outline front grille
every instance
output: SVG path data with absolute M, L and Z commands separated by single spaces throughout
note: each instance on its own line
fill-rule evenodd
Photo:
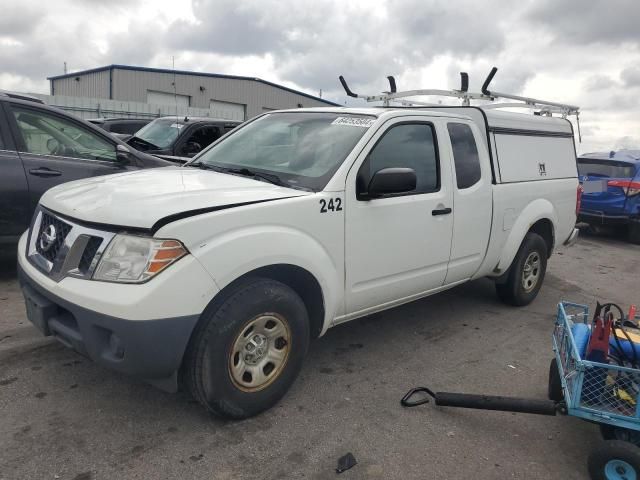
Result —
M 84 275 L 88 274 L 92 262 L 101 244 L 103 239 L 99 237 L 91 236 L 84 250 L 78 265 L 78 270 Z
M 60 220 L 45 212 L 42 212 L 42 217 L 39 231 L 35 241 L 36 251 L 50 262 L 54 262 L 68 234 L 71 229 L 70 225 Z

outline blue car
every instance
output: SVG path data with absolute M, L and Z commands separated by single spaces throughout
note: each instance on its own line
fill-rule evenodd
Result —
M 578 158 L 578 170 L 583 191 L 578 218 L 578 222 L 584 222 L 595 227 L 603 225 L 627 227 L 630 242 L 640 244 L 640 151 L 634 150 L 622 150 L 602 153 L 596 153 L 584 154 Z

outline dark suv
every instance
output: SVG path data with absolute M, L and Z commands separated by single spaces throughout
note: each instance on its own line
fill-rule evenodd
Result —
M 242 122 L 238 122 L 202 117 L 177 117 L 173 116 L 158 118 L 145 126 L 126 142 L 134 148 L 175 162 L 184 163 L 201 151 L 216 140 Z
M 152 120 L 151 118 L 146 119 L 142 118 L 128 118 L 103 118 L 87 119 L 87 121 L 112 134 L 118 134 L 117 137 L 124 140 L 122 136 L 128 138 L 134 134 Z
M 0 244 L 14 243 L 28 227 L 33 212 L 42 194 L 48 189 L 58 184 L 78 179 L 139 169 L 171 165 L 171 163 L 135 150 L 93 125 L 54 108 L 44 105 L 41 100 L 21 94 L 0 91 Z

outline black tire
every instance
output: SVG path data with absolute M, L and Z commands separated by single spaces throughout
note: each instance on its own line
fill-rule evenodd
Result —
M 640 220 L 633 220 L 629 223 L 628 228 L 627 237 L 628 241 L 634 244 L 640 244 Z
M 616 440 L 608 440 L 599 445 L 596 450 L 591 453 L 588 458 L 588 470 L 592 480 L 607 480 L 613 478 L 637 478 L 640 473 L 640 449 L 632 444 L 624 441 Z M 635 475 L 626 477 L 624 473 L 628 471 L 633 468 Z M 622 470 L 617 471 L 617 476 L 611 475 L 611 470 L 615 471 L 616 466 Z M 610 469 L 609 475 L 607 475 L 607 469 Z
M 557 365 L 557 361 L 555 357 L 551 361 L 549 369 L 548 390 L 548 397 L 550 400 L 558 402 L 563 400 L 563 392 L 562 385 Z
M 638 447 L 640 447 L 640 432 L 610 425 L 602 423 L 600 425 L 600 430 L 602 437 L 606 440 L 618 440 L 628 442 L 633 444 Z
M 183 383 L 194 397 L 214 415 L 235 419 L 247 418 L 270 408 L 278 402 L 288 390 L 299 373 L 308 349 L 310 335 L 308 315 L 304 304 L 298 294 L 285 284 L 271 279 L 261 278 L 252 278 L 244 281 L 215 301 L 204 312 L 189 344 L 183 364 Z M 242 335 L 246 339 L 248 334 L 247 324 L 261 316 L 275 315 L 286 325 L 290 340 L 285 361 L 280 369 L 266 385 L 257 391 L 244 391 L 231 374 L 231 362 L 235 360 L 231 353 L 235 343 Z
M 606 231 L 606 229 L 600 225 L 594 224 L 587 224 L 587 228 L 586 231 L 589 235 L 594 236 L 599 236 L 603 235 Z
M 536 297 L 543 283 L 546 271 L 548 253 L 547 246 L 543 238 L 539 235 L 535 233 L 529 232 L 526 235 L 507 273 L 506 281 L 503 283 L 496 283 L 496 291 L 499 298 L 505 303 L 516 306 L 525 306 L 532 302 Z M 530 256 L 536 253 L 539 259 L 538 275 L 536 282 L 530 289 L 526 289 L 523 285 L 523 274 L 526 262 Z

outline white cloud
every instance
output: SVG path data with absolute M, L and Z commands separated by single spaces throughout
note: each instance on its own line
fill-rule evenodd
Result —
M 640 127 L 637 113 L 640 106 L 640 35 L 636 34 L 640 3 L 636 0 L 619 0 L 614 6 L 598 0 L 524 0 L 520 3 L 503 0 L 468 1 L 424 0 L 317 0 L 312 3 L 287 0 L 62 0 L 48 3 L 37 0 L 4 0 L 0 20 L 0 88 L 48 93 L 46 77 L 62 73 L 64 61 L 72 71 L 114 63 L 170 68 L 174 56 L 176 68 L 260 77 L 317 95 L 321 88 L 324 96 L 340 103 L 361 104 L 345 96 L 336 78 L 343 73 L 355 91 L 377 93 L 388 88 L 385 77 L 394 74 L 401 89 L 424 88 L 458 88 L 460 70 L 469 71 L 472 89 L 478 89 L 493 64 L 501 68 L 491 86 L 496 90 L 580 105 L 582 109 L 583 144 L 578 146 L 578 152 L 597 149 L 608 150 L 618 145 L 634 146 Z

